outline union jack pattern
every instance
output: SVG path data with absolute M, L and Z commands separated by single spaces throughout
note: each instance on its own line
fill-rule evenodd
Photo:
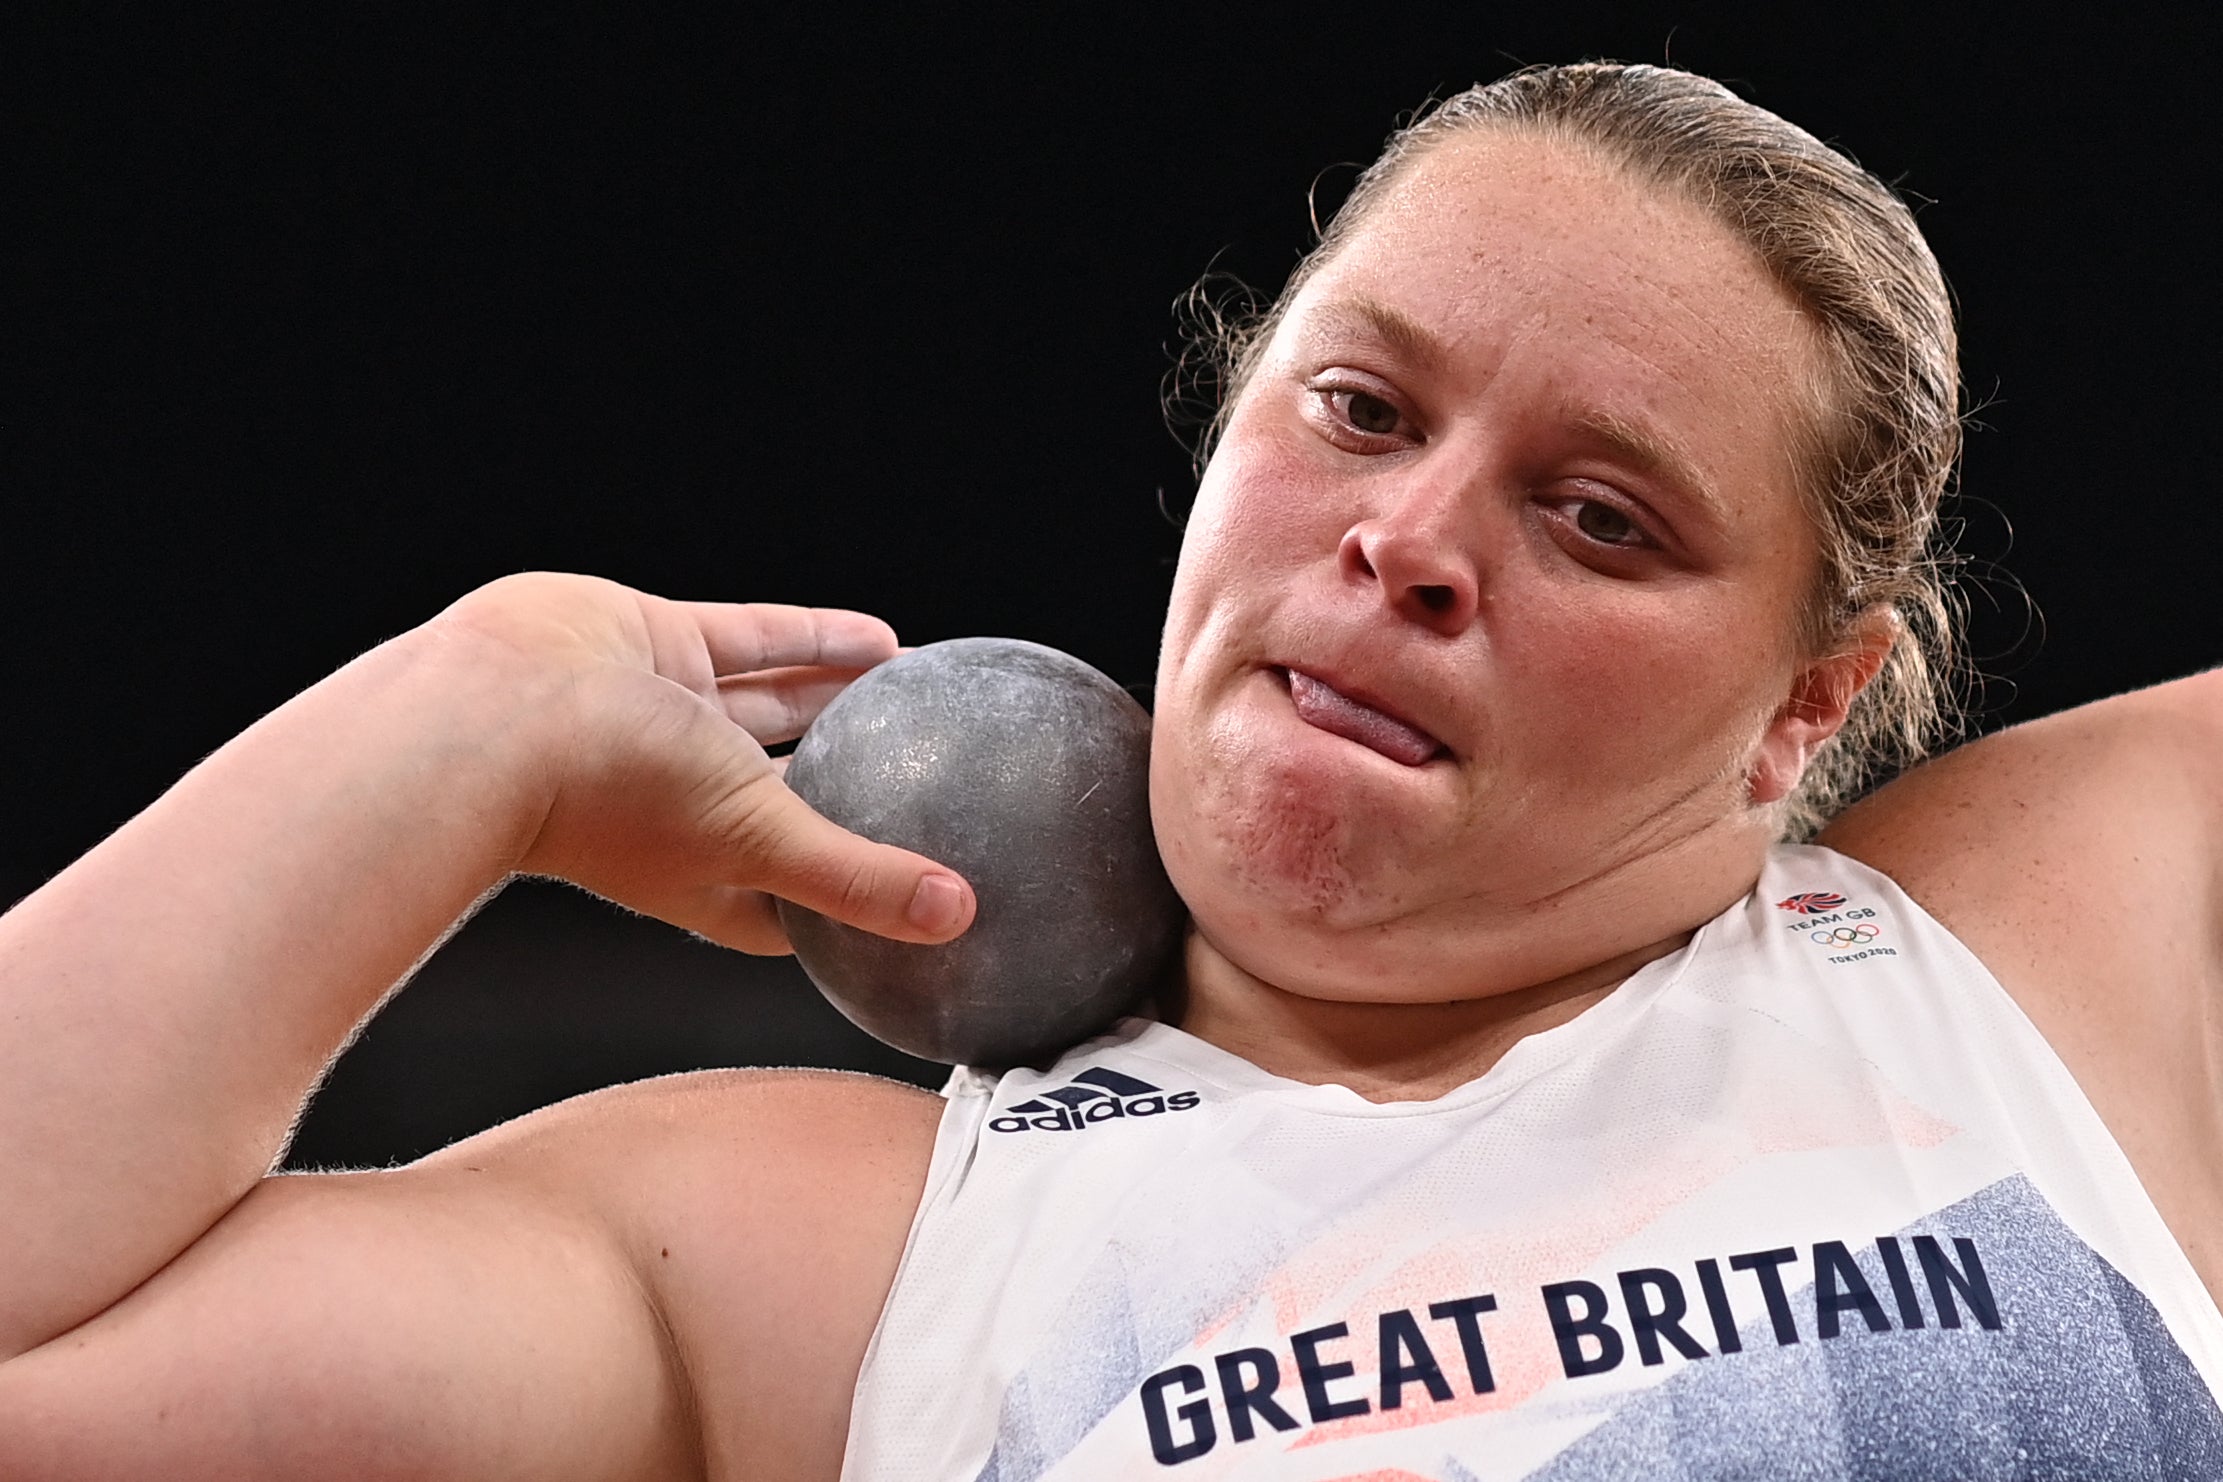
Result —
M 1847 904 L 1847 897 L 1834 892 L 1820 891 L 1794 894 L 1775 904 L 1781 909 L 1807 915 L 1837 910 Z

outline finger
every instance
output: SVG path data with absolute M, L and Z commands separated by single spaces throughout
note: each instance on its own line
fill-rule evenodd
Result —
M 881 619 L 849 610 L 772 604 L 681 603 L 699 628 L 717 674 L 728 675 L 784 666 L 822 666 L 862 670 L 894 656 L 898 646 L 892 629 Z
M 758 890 L 721 885 L 707 890 L 665 919 L 717 945 L 759 956 L 790 956 L 794 950 L 778 917 L 775 899 Z
M 735 885 L 695 885 L 673 890 L 630 893 L 629 904 L 712 943 L 754 955 L 790 955 L 793 950 L 778 916 L 775 900 L 760 891 Z
M 854 669 L 787 667 L 743 675 L 727 675 L 717 680 L 717 698 L 726 715 L 763 745 L 798 739 L 822 710 L 862 672 Z
M 823 818 L 767 771 L 734 798 L 733 845 L 736 857 L 747 860 L 750 884 L 863 930 L 902 941 L 933 943 L 954 938 L 970 925 L 978 906 L 971 888 L 960 876 L 924 856 L 866 840 Z

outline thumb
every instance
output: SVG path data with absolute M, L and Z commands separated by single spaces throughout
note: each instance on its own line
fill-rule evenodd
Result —
M 753 782 L 742 800 L 741 851 L 751 862 L 744 884 L 871 933 L 913 943 L 940 943 L 961 934 L 973 921 L 978 902 L 964 878 L 920 854 L 865 839 L 820 815 L 769 771 Z

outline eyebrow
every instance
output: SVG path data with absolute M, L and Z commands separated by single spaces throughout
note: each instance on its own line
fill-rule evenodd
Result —
M 1717 521 L 1726 521 L 1727 507 L 1714 483 L 1675 441 L 1657 430 L 1608 410 L 1593 407 L 1573 409 L 1567 420 L 1577 433 L 1639 472 L 1668 485 L 1691 498 L 1709 516 Z
M 1444 342 L 1420 321 L 1401 310 L 1367 296 L 1357 295 L 1328 302 L 1315 311 L 1315 317 L 1357 323 L 1403 357 L 1431 370 L 1440 370 L 1449 364 L 1449 354 Z

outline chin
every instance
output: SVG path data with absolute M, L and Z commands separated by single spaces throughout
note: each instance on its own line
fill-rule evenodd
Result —
M 1289 757 L 1273 758 L 1251 751 L 1236 764 L 1215 755 L 1201 765 L 1177 763 L 1157 771 L 1153 793 L 1154 821 L 1169 877 L 1190 906 L 1264 924 L 1333 926 L 1363 919 L 1378 892 L 1369 886 L 1368 856 L 1380 856 L 1382 844 L 1366 814 L 1330 784 Z

